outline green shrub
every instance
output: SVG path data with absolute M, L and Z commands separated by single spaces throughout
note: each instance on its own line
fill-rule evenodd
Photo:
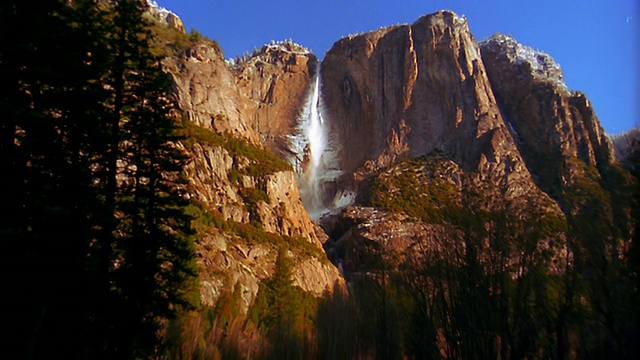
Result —
M 442 178 L 431 175 L 443 164 L 436 158 L 420 158 L 418 159 L 407 159 L 390 169 L 371 178 L 365 186 L 363 202 L 367 205 L 376 207 L 391 211 L 401 212 L 429 223 L 440 223 L 455 216 L 459 213 L 458 199 L 459 194 L 454 185 Z
M 182 119 L 182 135 L 184 139 L 182 142 L 185 147 L 192 148 L 195 144 L 199 144 L 213 146 L 224 146 L 226 142 L 225 138 L 221 135 L 215 132 L 197 125 L 190 121 L 189 120 L 185 112 Z
M 153 55 L 161 57 L 178 57 L 189 47 L 198 44 L 205 44 L 215 49 L 220 55 L 221 59 L 224 59 L 223 52 L 217 41 L 208 38 L 195 29 L 191 29 L 190 35 L 156 20 L 149 16 L 151 27 L 151 31 L 152 39 L 150 47 Z
M 231 154 L 243 156 L 251 160 L 251 164 L 246 168 L 241 171 L 247 175 L 257 177 L 282 171 L 291 171 L 291 165 L 274 154 L 266 150 L 250 144 L 244 140 L 233 138 L 227 140 L 225 147 Z
M 279 248 L 291 250 L 294 254 L 303 258 L 309 258 L 314 257 L 319 259 L 323 262 L 327 261 L 323 251 L 303 237 L 295 237 L 268 232 L 264 230 L 260 224 L 256 222 L 246 223 L 237 222 L 230 220 L 225 220 L 219 212 L 207 209 L 205 204 L 195 201 L 187 207 L 187 212 L 193 219 L 193 227 L 199 232 L 205 232 L 211 228 L 215 228 L 224 233 L 235 236 L 250 244 L 271 244 Z
M 182 141 L 186 148 L 192 148 L 196 143 L 204 145 L 224 147 L 233 157 L 241 156 L 249 159 L 250 163 L 246 168 L 234 170 L 241 174 L 258 177 L 282 171 L 292 171 L 291 165 L 274 154 L 257 146 L 248 143 L 246 140 L 234 138 L 228 134 L 222 135 L 208 129 L 199 126 L 188 120 L 186 114 L 182 118 L 183 127 L 182 134 L 185 139 Z M 217 114 L 216 117 L 220 121 L 226 116 L 222 114 Z M 238 174 L 233 174 L 235 180 L 239 180 Z
M 318 306 L 318 298 L 294 285 L 291 278 L 293 269 L 293 260 L 287 254 L 285 248 L 280 248 L 276 261 L 274 274 L 270 278 L 263 281 L 260 285 L 257 296 L 249 312 L 251 320 L 260 328 L 267 330 L 273 330 L 276 326 L 293 334 L 300 334 L 313 323 Z
M 238 170 L 236 167 L 233 167 L 229 170 L 228 175 L 228 180 L 232 183 L 236 185 L 241 185 L 242 183 L 242 175 Z

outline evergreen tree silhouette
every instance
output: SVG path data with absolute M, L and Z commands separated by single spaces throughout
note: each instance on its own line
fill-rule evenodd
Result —
M 12 358 L 39 358 L 60 355 L 76 358 L 146 357 L 153 353 L 158 342 L 157 331 L 163 319 L 172 317 L 179 308 L 191 306 L 196 268 L 194 260 L 189 217 L 184 214 L 184 180 L 180 177 L 185 157 L 176 145 L 178 139 L 175 105 L 170 92 L 170 79 L 162 70 L 160 59 L 151 55 L 149 23 L 143 18 L 144 3 L 137 1 L 96 2 L 87 0 L 67 1 L 35 1 L 8 1 L 0 4 L 0 33 L 6 40 L 0 48 L 0 74 L 4 78 L 0 87 L 0 151 L 2 210 L 0 226 L 2 285 L 10 296 L 3 297 L 3 322 L 12 333 L 1 352 Z

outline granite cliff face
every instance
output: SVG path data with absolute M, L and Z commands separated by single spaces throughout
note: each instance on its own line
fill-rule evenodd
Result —
M 335 43 L 322 63 L 323 87 L 327 116 L 340 153 L 340 165 L 347 175 L 344 181 L 349 182 L 350 174 L 365 164 L 367 168 L 383 167 L 404 156 L 419 157 L 437 149 L 444 152 L 466 170 L 479 170 L 483 173 L 499 168 L 497 176 L 531 172 L 539 178 L 551 179 L 555 177 L 543 159 L 559 158 L 566 159 L 575 158 L 594 166 L 610 164 L 614 161 L 612 146 L 600 125 L 586 96 L 578 92 L 570 92 L 564 82 L 561 69 L 550 56 L 520 44 L 512 38 L 500 35 L 477 43 L 470 32 L 466 19 L 447 10 L 421 18 L 412 25 L 393 26 L 357 36 L 350 36 Z M 560 184 L 560 180 L 544 180 L 554 182 L 542 188 Z
M 382 174 L 408 158 L 428 158 L 436 152 L 440 160 L 454 164 L 457 171 L 437 176 L 453 177 L 459 196 L 448 200 L 487 211 L 509 212 L 525 222 L 541 216 L 565 220 L 566 211 L 575 213 L 579 206 L 566 199 L 567 192 L 589 173 L 598 184 L 615 160 L 612 148 L 584 94 L 569 91 L 563 81 L 561 69 L 550 56 L 525 47 L 510 37 L 496 36 L 479 43 L 473 38 L 466 19 L 446 10 L 424 16 L 412 24 L 387 27 L 361 35 L 345 37 L 334 44 L 321 63 L 309 50 L 290 42 L 273 43 L 242 58 L 225 62 L 219 48 L 203 41 L 188 48 L 179 59 L 167 59 L 166 66 L 174 76 L 178 97 L 188 122 L 228 137 L 243 139 L 251 146 L 266 149 L 292 164 L 301 164 L 309 154 L 291 146 L 292 138 L 302 131 L 300 117 L 316 73 L 321 69 L 321 101 L 328 142 L 324 157 L 331 156 L 337 177 L 320 187 L 319 197 L 329 201 L 342 192 L 351 190 L 358 195 L 356 205 L 377 205 L 367 195 L 372 181 L 380 183 Z M 194 160 L 188 170 L 194 196 L 227 220 L 242 223 L 258 222 L 269 233 L 306 238 L 318 247 L 327 237 L 312 225 L 304 209 L 296 181 L 305 175 L 287 170 L 248 173 L 256 159 L 218 144 L 196 143 L 190 149 Z M 331 252 L 345 234 L 356 234 L 360 216 L 353 208 L 345 220 L 322 220 L 331 237 L 324 247 Z M 313 286 L 301 287 L 319 293 L 339 277 L 336 270 L 327 268 Z M 462 200 L 462 194 L 479 191 L 481 200 Z M 417 228 L 432 229 L 428 221 L 417 219 Z M 429 231 L 420 231 L 411 238 L 427 239 Z M 389 223 L 385 214 L 375 222 L 378 227 Z M 424 181 L 431 182 L 435 173 L 430 171 Z M 629 209 L 623 211 L 627 223 L 631 217 Z M 253 290 L 259 276 L 253 272 Z M 346 223 L 356 227 L 352 230 L 344 229 Z M 344 258 L 332 258 L 338 265 Z M 335 224 L 341 224 L 342 230 L 336 231 Z M 258 200 L 246 194 L 260 195 Z M 408 170 L 400 166 L 399 173 Z
M 421 214 L 435 210 L 428 206 L 415 209 L 421 198 L 435 198 L 427 189 L 403 209 L 396 205 L 409 197 L 410 187 L 390 180 L 412 170 L 401 164 L 406 158 L 437 158 L 438 163 L 450 161 L 459 169 L 453 173 L 436 175 L 451 181 L 441 186 L 457 188 L 458 194 L 477 193 L 476 199 L 449 195 L 444 203 L 459 203 L 471 215 L 475 206 L 482 211 L 512 214 L 519 221 L 529 222 L 538 219 L 556 219 L 560 222 L 573 222 L 585 207 L 589 196 L 617 197 L 609 181 L 621 174 L 616 164 L 612 146 L 600 125 L 585 94 L 569 91 L 563 79 L 561 69 L 550 56 L 520 44 L 512 38 L 499 35 L 478 43 L 471 34 L 466 19 L 448 11 L 441 11 L 421 18 L 411 25 L 392 26 L 368 33 L 341 39 L 329 50 L 322 64 L 324 104 L 332 141 L 343 175 L 338 181 L 338 188 L 360 189 L 357 205 L 377 206 L 377 213 L 394 212 Z M 358 206 L 349 209 L 336 219 L 324 219 L 324 226 L 334 237 L 325 247 L 341 261 L 349 263 L 349 255 L 342 250 L 362 243 L 363 236 L 381 246 L 388 235 L 395 232 L 408 233 L 414 244 L 434 241 L 427 231 L 417 232 L 392 225 L 394 221 L 380 220 L 366 227 L 366 237 L 360 229 L 370 210 Z M 621 248 L 627 248 L 632 235 L 632 205 L 625 204 L 618 210 L 604 199 L 603 222 L 615 222 L 623 231 Z M 539 239 L 538 248 L 552 248 L 556 254 L 567 254 L 562 233 L 549 233 Z M 416 227 L 428 229 L 433 216 L 423 216 Z M 393 195 L 383 197 L 379 191 L 372 199 L 369 187 L 373 186 Z M 626 175 L 620 175 L 621 187 L 628 188 L 632 182 Z M 427 184 L 438 180 L 433 172 L 423 179 Z M 451 226 L 451 216 L 443 215 L 448 220 L 440 224 Z M 557 238 L 553 246 L 545 245 L 551 238 Z M 388 213 L 373 218 L 387 219 Z M 613 212 L 618 212 L 619 220 L 614 220 Z M 462 230 L 458 224 L 453 232 Z
M 525 357 L 556 345 L 559 353 L 579 354 L 593 343 L 586 337 L 569 346 L 568 313 L 583 314 L 573 304 L 586 302 L 600 318 L 622 323 L 625 315 L 590 289 L 599 289 L 617 300 L 628 296 L 624 286 L 611 286 L 606 278 L 626 275 L 624 266 L 637 230 L 638 203 L 629 194 L 637 190 L 637 182 L 615 159 L 613 148 L 584 93 L 570 91 L 564 82 L 560 66 L 550 57 L 501 34 L 477 43 L 465 18 L 446 10 L 424 16 L 411 25 L 392 26 L 337 41 L 321 62 L 306 48 L 289 42 L 273 43 L 238 59 L 225 61 L 217 44 L 199 39 L 177 57 L 167 58 L 164 66 L 173 76 L 188 138 L 181 143 L 192 158 L 186 172 L 201 240 L 198 246 L 202 303 L 214 309 L 232 293 L 245 314 L 276 274 L 281 249 L 293 260 L 292 283 L 317 296 L 349 281 L 349 292 L 364 300 L 356 313 L 379 301 L 364 327 L 378 327 L 394 310 L 410 319 L 426 315 L 415 308 L 400 309 L 406 298 L 394 300 L 386 286 L 402 291 L 424 291 L 414 305 L 438 310 L 416 325 L 432 335 L 432 348 L 442 354 L 460 345 L 466 328 L 457 328 L 456 316 L 475 317 L 475 323 L 489 328 L 469 335 L 494 334 L 488 344 L 506 344 L 499 350 L 490 346 L 483 357 Z M 531 343 L 527 333 L 513 335 L 509 328 L 533 327 L 539 316 L 536 311 L 555 314 L 554 322 L 529 350 L 519 346 Z M 609 331 L 611 326 L 591 319 L 579 327 Z M 469 305 L 468 299 L 481 299 L 493 315 Z M 539 299 L 539 286 L 559 289 L 547 299 Z M 516 308 L 533 298 L 541 310 Z M 350 354 L 382 354 L 369 349 L 349 350 Z M 232 324 L 223 323 L 218 344 Z M 490 328 L 497 317 L 506 321 L 497 329 Z M 550 347 L 541 340 L 555 338 L 558 343 Z M 478 343 L 470 342 L 468 352 L 475 353 Z M 252 328 L 244 328 L 245 336 L 252 336 Z M 308 211 L 320 218 L 312 223 Z M 456 298 L 456 290 L 467 295 Z M 596 351 L 597 344 L 584 352 Z
M 498 101 L 518 147 L 532 173 L 536 174 L 539 186 L 550 191 L 564 187 L 573 181 L 579 170 L 571 159 L 578 159 L 586 164 L 601 168 L 611 164 L 614 160 L 613 146 L 605 134 L 586 96 L 582 93 L 569 91 L 563 81 L 561 69 L 548 55 L 519 44 L 512 38 L 502 35 L 498 35 L 481 42 L 482 57 Z
M 152 16 L 155 20 L 159 22 L 167 25 L 175 30 L 179 32 L 185 32 L 185 28 L 183 23 L 179 16 L 165 8 L 159 6 L 155 0 L 145 0 L 148 10 L 147 9 L 148 14 Z
M 205 42 L 188 47 L 180 59 L 170 59 L 169 69 L 174 76 L 176 91 L 181 109 L 187 114 L 189 121 L 201 127 L 213 130 L 218 133 L 228 132 L 233 136 L 246 139 L 253 144 L 259 144 L 259 134 L 246 119 L 251 118 L 255 106 L 248 101 L 241 95 L 236 82 L 236 78 L 226 63 L 219 48 Z
M 502 187 L 507 197 L 514 198 L 528 194 L 538 198 L 545 198 L 533 182 L 498 105 L 478 46 L 470 32 L 466 19 L 451 12 L 442 11 L 421 18 L 412 25 L 395 26 L 338 41 L 327 54 L 323 64 L 323 85 L 327 116 L 339 150 L 340 165 L 345 174 L 342 182 L 349 186 L 356 170 L 364 166 L 365 173 L 387 166 L 404 157 L 420 157 L 437 150 L 443 152 L 466 171 L 477 171 L 482 178 L 490 178 Z
M 251 103 L 253 112 L 250 118 L 251 123 L 260 135 L 261 143 L 269 150 L 293 164 L 296 154 L 290 150 L 290 137 L 297 132 L 298 120 L 308 93 L 311 82 L 316 73 L 318 62 L 316 56 L 307 49 L 290 41 L 268 44 L 246 59 L 235 62 L 232 67 L 240 93 Z
M 201 41 L 187 48 L 180 57 L 167 59 L 164 64 L 174 78 L 176 94 L 187 125 L 190 129 L 190 139 L 186 148 L 192 159 L 186 170 L 191 196 L 226 224 L 250 224 L 252 232 L 276 234 L 286 241 L 307 241 L 306 252 L 312 251 L 313 256 L 302 256 L 294 250 L 289 254 L 296 259 L 293 274 L 294 284 L 319 296 L 343 281 L 336 268 L 326 261 L 317 232 L 306 213 L 296 181 L 296 175 L 286 163 L 269 154 L 265 148 L 288 160 L 292 155 L 288 150 L 288 135 L 293 133 L 298 115 L 304 101 L 317 61 L 314 55 L 297 45 L 290 43 L 266 46 L 247 58 L 233 63 L 224 60 L 220 49 L 212 43 Z M 243 304 L 245 312 L 257 293 L 260 281 L 272 277 L 279 244 L 247 241 L 245 233 L 223 230 L 217 227 L 203 229 L 206 234 L 198 250 L 202 272 L 202 304 L 213 306 L 223 289 L 241 285 Z
M 340 156 L 345 171 L 353 171 L 367 160 L 372 160 L 381 167 L 404 155 L 414 157 L 424 155 L 435 149 L 446 151 L 463 163 L 466 169 L 477 167 L 480 154 L 489 152 L 486 145 L 492 138 L 505 137 L 506 133 L 476 44 L 468 28 L 466 20 L 450 12 L 440 12 L 421 18 L 413 24 L 386 28 L 359 36 L 345 38 L 336 43 L 328 53 L 323 63 L 323 81 L 328 117 L 341 138 L 338 143 L 351 147 L 342 147 L 343 152 L 352 156 Z M 358 138 L 372 140 L 367 144 L 358 143 Z

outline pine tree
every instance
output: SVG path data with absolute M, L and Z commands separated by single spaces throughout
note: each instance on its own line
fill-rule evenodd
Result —
M 110 302 L 102 315 L 108 315 L 109 331 L 106 335 L 106 346 L 115 356 L 130 355 L 145 356 L 152 353 L 157 342 L 157 333 L 162 320 L 173 317 L 179 308 L 191 306 L 185 286 L 192 286 L 195 273 L 194 251 L 190 233 L 190 218 L 185 214 L 184 183 L 180 174 L 186 158 L 176 145 L 178 125 L 175 100 L 169 95 L 171 80 L 162 70 L 161 60 L 150 52 L 151 34 L 148 23 L 142 16 L 144 9 L 140 1 L 127 0 L 117 2 L 113 19 L 113 70 L 109 75 L 112 92 L 113 110 L 106 182 L 106 206 L 116 217 L 115 227 L 104 235 L 103 271 L 108 271 L 107 276 Z
M 14 335 L 0 352 L 10 358 L 41 357 L 63 354 L 68 357 L 116 357 L 147 356 L 155 350 L 158 325 L 182 306 L 188 307 L 195 282 L 195 268 L 189 218 L 184 215 L 184 185 L 180 175 L 185 158 L 176 145 L 175 103 L 169 93 L 171 80 L 162 71 L 160 60 L 149 53 L 150 33 L 142 16 L 143 4 L 137 1 L 97 2 L 89 0 L 9 1 L 0 3 L 0 33 L 4 40 L 0 50 L 0 164 L 1 215 L 0 226 L 2 285 L 9 297 L 3 297 L 3 306 L 12 316 L 2 316 L 3 323 Z
M 92 166 L 100 162 L 100 103 L 103 99 L 99 73 L 91 63 L 92 41 L 91 22 L 64 1 L 11 1 L 0 4 L 0 31 L 6 41 L 0 49 L 0 72 L 3 78 L 0 101 L 2 132 L 0 149 L 1 167 L 6 170 L 0 176 L 1 196 L 3 200 L 0 231 L 3 249 L 2 267 L 3 286 L 11 296 L 6 300 L 12 315 L 4 323 L 16 337 L 3 350 L 19 357 L 37 357 L 59 353 L 68 355 L 81 354 L 89 319 L 88 305 L 91 301 L 90 278 L 86 270 L 87 252 L 94 238 L 93 230 L 101 202 L 92 183 Z

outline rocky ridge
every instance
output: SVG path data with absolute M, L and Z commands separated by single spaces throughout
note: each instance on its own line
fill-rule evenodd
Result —
M 338 41 L 327 54 L 323 64 L 323 85 L 327 116 L 335 142 L 339 144 L 341 167 L 346 174 L 342 181 L 348 186 L 353 183 L 352 174 L 359 169 L 364 169 L 364 174 L 389 165 L 404 157 L 420 157 L 437 150 L 444 153 L 467 171 L 476 171 L 479 177 L 488 179 L 501 186 L 505 195 L 512 199 L 527 195 L 540 199 L 546 198 L 534 184 L 509 130 L 496 100 L 477 44 L 470 32 L 466 19 L 451 12 L 442 11 L 421 18 L 411 25 L 395 26 Z
M 307 331 L 314 352 L 336 340 L 347 341 L 342 358 L 359 356 L 389 358 L 391 354 L 420 357 L 473 354 L 488 358 L 561 357 L 589 357 L 582 354 L 607 354 L 621 324 L 627 324 L 631 267 L 638 206 L 631 194 L 639 188 L 636 180 L 616 162 L 612 147 L 584 93 L 568 91 L 559 65 L 548 55 L 525 46 L 510 37 L 497 35 L 477 43 L 465 18 L 446 10 L 422 17 L 410 25 L 392 26 L 338 40 L 321 62 L 307 49 L 287 41 L 269 44 L 249 55 L 226 61 L 213 41 L 196 40 L 184 52 L 165 61 L 166 69 L 173 75 L 188 137 L 182 144 L 193 158 L 186 170 L 200 240 L 197 251 L 204 309 L 182 327 L 192 346 L 183 357 L 192 357 L 201 346 L 216 350 L 244 348 L 246 357 L 253 357 L 262 325 L 275 353 L 291 350 L 292 341 L 281 339 L 280 326 L 268 325 L 267 321 L 282 309 L 293 305 L 314 329 L 295 329 L 292 339 Z M 335 194 L 347 194 L 343 206 L 312 224 L 300 198 L 309 142 L 299 141 L 305 120 L 322 118 L 327 129 L 326 167 L 317 173 L 324 193 L 313 193 L 329 205 Z M 316 297 L 348 280 L 349 302 L 339 292 L 308 304 L 290 290 L 288 280 Z M 281 249 L 294 260 L 291 276 L 282 277 Z M 219 323 L 203 326 L 214 317 Z M 295 328 L 286 323 L 285 334 Z M 617 339 L 618 350 L 627 345 Z M 404 319 L 420 320 L 402 324 Z
M 637 165 L 637 160 L 635 160 L 640 152 L 640 127 L 636 127 L 628 131 L 610 137 L 615 149 L 616 157 L 634 171 L 638 172 Z
M 551 82 L 557 89 L 564 90 L 569 94 L 569 90 L 565 83 L 560 65 L 549 55 L 539 50 L 535 50 L 528 46 L 521 44 L 513 37 L 500 34 L 494 35 L 477 43 L 484 50 L 491 48 L 500 59 L 508 61 L 511 64 L 523 68 L 522 73 L 523 76 L 532 76 L 537 79 L 544 82 Z
M 361 246 L 359 255 L 343 253 L 343 248 L 354 250 L 364 237 L 379 245 L 385 243 L 387 234 L 405 232 L 414 245 L 406 245 L 404 250 L 433 241 L 423 230 L 420 235 L 388 220 L 391 213 L 410 214 L 421 229 L 433 226 L 432 218 L 440 209 L 427 206 L 420 209 L 423 219 L 416 215 L 415 204 L 434 197 L 427 188 L 403 208 L 395 205 L 410 196 L 411 187 L 404 188 L 405 193 L 382 202 L 372 199 L 366 190 L 372 183 L 384 192 L 396 188 L 383 181 L 388 171 L 405 171 L 395 165 L 407 158 L 425 158 L 424 168 L 433 159 L 451 161 L 460 169 L 455 172 L 463 180 L 457 195 L 475 193 L 480 201 L 468 198 L 462 202 L 468 214 L 492 213 L 491 218 L 508 214 L 515 217 L 510 221 L 528 223 L 543 218 L 557 224 L 577 222 L 576 217 L 586 205 L 588 196 L 597 196 L 607 203 L 602 192 L 613 191 L 607 179 L 618 178 L 624 189 L 633 183 L 616 165 L 612 147 L 584 93 L 568 91 L 560 66 L 548 55 L 520 44 L 514 38 L 498 35 L 477 43 L 465 18 L 446 10 L 421 17 L 414 24 L 394 26 L 339 40 L 328 52 L 322 64 L 324 98 L 330 129 L 344 175 L 338 187 L 359 189 L 358 206 L 350 208 L 335 219 L 323 219 L 327 233 L 335 233 L 335 223 L 342 229 L 325 247 L 340 254 L 336 262 L 348 264 L 351 257 L 361 258 L 371 250 Z M 620 202 L 619 220 L 613 221 L 614 203 L 602 205 L 606 210 L 599 215 L 623 229 L 621 248 L 627 248 L 632 235 L 632 205 Z M 545 235 L 537 234 L 539 249 L 548 249 L 550 243 L 558 259 L 567 254 L 560 225 Z M 362 230 L 361 219 L 367 219 L 369 211 L 361 205 L 376 207 L 378 221 Z M 444 215 L 445 221 L 436 223 L 454 230 L 450 234 L 466 230 L 455 223 L 455 216 Z M 439 180 L 432 174 L 423 181 Z M 452 174 L 439 174 L 440 178 L 451 178 Z M 516 244 L 524 232 L 512 239 Z
M 585 186 L 606 191 L 606 179 L 617 172 L 612 147 L 584 94 L 567 90 L 560 66 L 549 56 L 518 43 L 514 38 L 498 35 L 478 43 L 471 33 L 466 19 L 447 10 L 422 17 L 412 24 L 392 26 L 338 40 L 321 62 L 304 47 L 288 42 L 273 43 L 245 57 L 225 61 L 219 48 L 204 41 L 190 46 L 179 58 L 167 59 L 167 68 L 174 77 L 179 100 L 187 121 L 224 137 L 223 142 L 197 142 L 189 147 L 194 159 L 187 171 L 193 196 L 224 221 L 256 225 L 268 233 L 305 239 L 319 250 L 321 242 L 335 265 L 345 271 L 347 278 L 366 269 L 361 262 L 383 248 L 414 255 L 417 249 L 456 247 L 455 238 L 498 226 L 505 219 L 520 224 L 506 238 L 515 243 L 526 234 L 535 240 L 534 249 L 555 254 L 552 267 L 560 272 L 567 260 L 565 224 L 580 212 L 580 202 L 575 200 L 575 186 Z M 291 164 L 301 160 L 287 141 L 299 130 L 299 116 L 318 68 L 322 71 L 322 101 L 330 138 L 328 150 L 338 159 L 339 180 L 323 188 L 335 193 L 347 190 L 357 193 L 356 205 L 320 221 L 328 235 L 309 221 L 301 201 L 295 173 L 290 168 L 256 173 L 247 170 L 257 165 L 255 158 L 229 147 L 228 139 L 241 139 L 256 149 L 266 148 Z M 242 284 L 245 307 L 256 294 L 259 281 L 271 275 L 277 247 L 273 244 L 241 243 L 238 233 L 210 229 L 200 253 L 204 267 L 203 302 L 213 304 L 221 288 Z M 319 294 L 341 278 L 337 269 L 312 256 L 297 262 L 294 281 L 306 290 Z M 631 210 L 627 207 L 617 224 L 626 229 L 623 239 L 630 239 Z M 461 214 L 473 214 L 479 219 L 488 216 L 486 222 L 472 229 Z M 398 207 L 413 188 L 422 191 L 408 207 Z M 544 231 L 529 235 L 527 227 L 543 218 Z M 396 177 L 407 183 L 393 182 Z
M 296 44 L 290 43 L 267 45 L 244 60 L 234 63 L 226 62 L 219 47 L 206 41 L 201 41 L 187 48 L 180 57 L 165 59 L 165 66 L 174 78 L 176 94 L 190 132 L 191 144 L 186 145 L 192 159 L 186 170 L 191 194 L 202 206 L 220 216 L 221 221 L 242 224 L 254 224 L 254 231 L 270 233 L 289 239 L 302 239 L 317 250 L 312 256 L 303 256 L 295 251 L 289 254 L 297 259 L 293 274 L 294 284 L 319 296 L 343 281 L 336 268 L 326 261 L 317 232 L 322 230 L 314 227 L 304 209 L 293 169 L 280 159 L 270 158 L 266 148 L 286 159 L 292 155 L 288 150 L 287 136 L 292 133 L 316 66 L 316 57 Z M 222 289 L 241 285 L 244 311 L 257 293 L 259 283 L 273 274 L 278 247 L 285 244 L 248 242 L 233 232 L 208 229 L 198 252 L 202 269 L 202 303 L 213 306 Z
M 522 48 L 513 38 L 498 35 L 481 42 L 482 56 L 495 93 L 510 130 L 521 153 L 525 157 L 529 170 L 535 174 L 540 187 L 550 192 L 568 186 L 580 172 L 578 164 L 570 159 L 580 159 L 585 165 L 601 168 L 615 162 L 613 147 L 599 123 L 590 102 L 582 92 L 569 92 L 563 81 L 560 67 L 545 54 L 532 55 L 531 50 L 525 60 L 515 54 L 523 53 Z M 550 162 L 555 164 L 549 167 Z
M 185 32 L 185 28 L 183 23 L 179 16 L 169 10 L 158 5 L 158 3 L 154 0 L 145 0 L 148 9 L 147 11 L 149 15 L 157 21 L 167 25 L 175 30 L 179 32 Z
M 295 157 L 300 155 L 292 152 L 289 140 L 292 135 L 299 131 L 298 127 L 298 119 L 309 91 L 311 82 L 317 71 L 318 61 L 317 57 L 307 49 L 290 41 L 281 41 L 266 45 L 246 58 L 231 62 L 231 68 L 236 77 L 236 81 L 241 94 L 252 102 L 254 107 L 251 122 L 260 135 L 261 142 L 266 148 L 290 163 L 295 163 Z

